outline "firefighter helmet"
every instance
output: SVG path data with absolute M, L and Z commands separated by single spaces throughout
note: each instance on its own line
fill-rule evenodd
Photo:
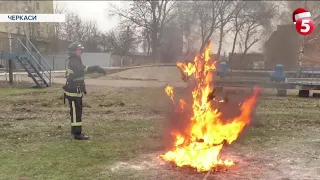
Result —
M 79 49 L 83 50 L 84 48 L 84 46 L 80 43 L 78 42 L 75 42 L 71 43 L 68 47 L 68 53 L 70 56 L 75 55 L 76 50 Z

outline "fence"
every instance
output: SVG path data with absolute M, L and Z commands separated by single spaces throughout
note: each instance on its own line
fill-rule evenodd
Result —
M 113 61 L 111 57 L 111 54 L 107 53 L 83 53 L 81 58 L 83 62 L 83 64 L 88 65 L 86 66 L 98 65 L 102 67 L 112 67 L 113 65 Z M 42 53 L 43 57 L 52 68 L 54 70 L 65 70 L 66 64 L 66 59 L 68 58 L 68 54 L 66 53 Z M 15 60 L 14 61 L 14 68 L 15 70 L 22 69 L 21 65 Z M 39 64 L 43 64 L 46 62 L 42 62 L 42 61 L 38 54 L 33 53 L 33 56 L 38 60 Z M 7 68 L 8 64 L 4 60 L 0 60 L 4 62 L 1 64 L 5 67 L 2 68 Z
M 88 66 L 97 65 L 103 67 L 112 67 L 112 63 L 111 54 L 107 53 L 83 53 L 81 58 L 83 63 L 84 64 Z M 51 66 L 55 70 L 65 70 L 66 64 L 66 59 L 68 58 L 68 54 L 66 53 L 43 53 L 42 55 Z

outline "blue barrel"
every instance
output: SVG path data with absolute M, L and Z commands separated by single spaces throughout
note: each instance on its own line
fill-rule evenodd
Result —
M 226 63 L 224 62 L 220 62 L 222 63 L 218 63 L 216 69 L 217 75 L 223 78 L 226 74 L 228 71 L 228 67 Z
M 284 68 L 282 64 L 277 64 L 275 67 L 274 71 L 270 74 L 270 80 L 276 82 L 284 82 L 286 78 L 285 71 L 284 73 Z

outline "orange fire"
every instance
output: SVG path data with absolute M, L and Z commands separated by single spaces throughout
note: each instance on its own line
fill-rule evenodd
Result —
M 170 162 L 174 162 L 179 167 L 186 166 L 190 166 L 197 169 L 199 171 L 208 171 L 217 166 L 224 166 L 229 167 L 234 165 L 234 162 L 230 159 L 221 160 L 220 156 L 220 152 L 225 142 L 230 144 L 237 139 L 239 134 L 243 129 L 247 125 L 250 123 L 250 116 L 259 94 L 259 88 L 255 88 L 253 96 L 241 104 L 241 113 L 238 117 L 222 122 L 221 117 L 221 112 L 219 112 L 218 108 L 213 107 L 212 101 L 221 102 L 214 99 L 207 100 L 214 88 L 211 86 L 212 78 L 211 70 L 215 69 L 215 64 L 210 58 L 210 53 L 211 43 L 210 43 L 203 54 L 195 56 L 194 63 L 183 64 L 185 63 L 177 63 L 178 68 L 188 76 L 194 75 L 197 85 L 192 91 L 193 103 L 192 107 L 193 111 L 193 115 L 188 126 L 183 133 L 174 132 L 173 134 L 175 138 L 174 149 L 159 157 Z M 168 95 L 174 104 L 173 94 L 174 95 L 172 86 L 167 86 L 165 90 Z M 179 109 L 183 111 L 186 104 L 186 100 L 180 99 L 179 102 Z

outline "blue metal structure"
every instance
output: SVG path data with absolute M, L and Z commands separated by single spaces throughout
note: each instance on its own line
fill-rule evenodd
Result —
M 30 52 L 30 51 L 19 38 L 11 38 L 11 40 L 17 40 L 25 52 L 3 52 L 0 54 L 0 58 L 8 61 L 9 60 L 17 60 L 25 70 L 35 83 L 38 88 L 48 87 L 51 86 L 51 75 L 52 69 L 50 66 L 41 54 L 29 39 L 28 42 L 31 46 L 31 48 L 36 52 Z
M 220 62 L 222 63 L 218 63 L 216 69 L 216 71 L 217 75 L 221 77 L 222 78 L 224 78 L 225 77 L 227 72 L 229 72 L 228 66 L 227 66 L 226 62 Z
M 270 75 L 270 81 L 275 82 L 285 82 L 286 78 L 286 73 L 285 75 L 284 69 L 282 64 L 278 64 L 275 66 L 274 73 L 273 71 Z

